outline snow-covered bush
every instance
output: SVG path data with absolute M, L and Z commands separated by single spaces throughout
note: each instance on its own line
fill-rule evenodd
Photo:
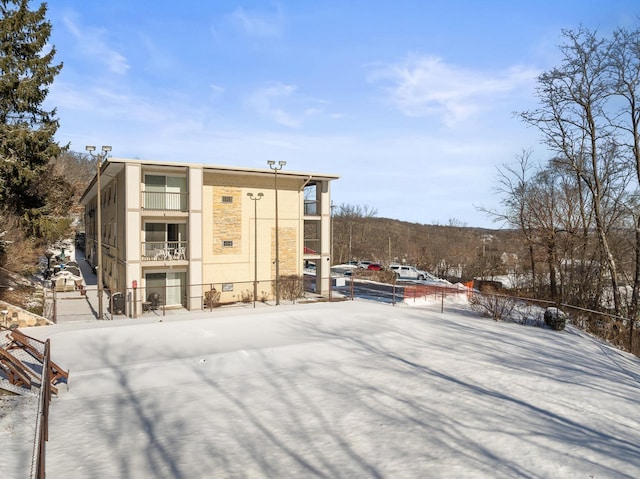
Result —
M 544 308 L 535 304 L 522 300 L 518 300 L 509 318 L 513 322 L 526 326 L 540 327 L 544 327 Z
M 562 311 L 555 307 L 550 307 L 545 310 L 544 316 L 545 324 L 551 329 L 559 331 L 565 328 L 567 318 L 566 314 Z

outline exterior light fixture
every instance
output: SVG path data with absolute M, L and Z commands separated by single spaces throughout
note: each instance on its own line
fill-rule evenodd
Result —
M 253 303 L 253 307 L 256 308 L 257 290 L 257 247 L 258 243 L 257 238 L 257 202 L 265 195 L 260 191 L 255 197 L 252 193 L 247 193 L 247 195 L 254 203 L 254 282 Z
M 276 280 L 276 305 L 280 305 L 280 284 L 279 261 L 279 236 L 278 213 L 278 172 L 286 165 L 286 161 L 279 161 L 277 165 L 275 161 L 268 159 L 267 163 L 274 172 L 275 178 L 275 182 L 274 186 L 275 192 L 275 248 Z
M 101 213 L 102 208 L 101 201 L 101 172 L 102 162 L 107 160 L 108 153 L 112 151 L 112 146 L 101 146 L 102 153 L 94 153 L 96 147 L 88 144 L 85 149 L 93 157 L 97 159 L 97 173 L 96 177 L 97 197 L 96 217 L 97 263 L 98 303 L 98 319 L 101 320 L 104 318 L 103 313 L 103 293 L 102 270 L 102 236 Z

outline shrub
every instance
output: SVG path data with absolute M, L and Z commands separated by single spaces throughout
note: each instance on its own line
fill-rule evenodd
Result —
M 240 299 L 242 303 L 251 303 L 253 300 L 253 292 L 249 290 L 243 290 L 240 295 Z
M 390 284 L 395 284 L 397 280 L 397 275 L 394 271 L 388 270 L 381 270 L 375 272 L 377 278 L 375 279 L 379 282 Z
M 219 292 L 214 288 L 213 288 L 209 291 L 205 292 L 205 306 L 211 308 L 216 307 L 220 305 L 219 301 L 220 299 L 221 293 Z
M 303 297 L 304 291 L 304 279 L 302 276 L 294 275 L 289 275 L 285 276 L 280 276 L 280 293 L 282 298 L 295 302 L 299 298 Z
M 518 301 L 516 306 L 511 314 L 510 319 L 515 323 L 527 326 L 542 327 L 544 326 L 543 312 L 540 307 L 524 301 Z
M 471 296 L 469 300 L 471 306 L 473 310 L 478 312 L 497 321 L 508 318 L 512 313 L 515 307 L 515 300 L 507 296 L 491 294 L 484 294 L 476 293 Z

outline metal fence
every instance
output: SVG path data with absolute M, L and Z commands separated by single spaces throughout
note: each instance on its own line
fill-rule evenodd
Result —
M 564 308 L 569 315 L 573 324 L 580 329 L 590 334 L 600 338 L 621 349 L 630 352 L 636 356 L 640 356 L 640 336 L 637 331 L 640 327 L 640 321 L 578 307 L 564 304 L 559 305 Z
M 408 299 L 423 298 L 427 299 L 431 297 L 435 299 L 444 298 L 451 296 L 468 295 L 470 290 L 466 289 L 462 289 L 451 286 L 441 285 L 404 285 L 404 300 Z
M 150 313 L 165 315 L 167 310 L 186 309 L 192 311 L 213 309 L 220 306 L 239 306 L 256 303 L 270 304 L 275 301 L 275 280 L 263 280 L 256 283 L 252 281 L 205 283 L 193 285 L 164 285 L 156 287 L 151 286 L 113 290 L 105 288 L 103 300 L 105 319 L 111 319 L 115 316 L 124 315 L 132 318 Z M 92 315 L 97 318 L 97 287 L 90 287 L 62 294 L 53 292 L 47 295 L 48 300 L 45 305 L 45 317 L 56 322 L 60 314 L 79 319 Z M 293 281 L 291 277 L 282 276 L 280 287 L 280 300 L 295 302 L 313 297 L 316 300 L 333 300 L 344 296 L 354 298 L 353 281 L 350 281 L 351 287 L 339 287 L 333 284 L 333 277 L 329 281 L 331 288 L 323 294 L 316 293 L 316 278 L 312 276 L 302 276 Z M 387 285 L 390 290 L 384 294 L 392 299 L 386 302 L 408 301 L 432 297 L 444 302 L 445 298 L 454 295 L 467 294 L 467 291 L 444 285 L 435 285 L 403 284 L 397 286 Z M 78 303 L 78 299 L 85 299 L 88 306 L 84 306 L 85 301 Z M 84 308 L 88 310 L 84 313 L 75 310 Z
M 179 285 L 150 286 L 115 290 L 104 289 L 103 303 L 105 319 L 123 315 L 133 318 L 148 314 L 166 315 L 166 311 L 186 309 L 193 311 L 202 310 L 212 310 L 220 306 L 240 306 L 258 303 L 268 304 L 275 301 L 275 280 L 262 281 L 226 282 Z M 62 294 L 52 291 L 45 295 L 45 317 L 56 323 L 65 310 L 67 316 L 79 318 L 93 316 L 97 318 L 98 305 L 97 294 L 97 287 L 90 287 Z M 314 292 L 315 286 L 313 281 L 301 277 L 293 284 L 282 276 L 280 288 L 280 300 L 295 302 Z M 74 313 L 68 313 L 71 308 Z
M 256 303 L 269 303 L 275 300 L 274 293 L 275 289 L 274 280 L 257 281 L 254 294 L 254 281 L 215 283 L 208 283 L 193 285 L 181 285 L 118 290 L 104 290 L 105 319 L 112 319 L 114 315 L 125 315 L 131 317 L 152 313 L 165 315 L 167 310 L 185 308 L 192 310 L 210 310 L 223 305 L 244 305 Z M 440 301 L 443 309 L 445 299 L 450 296 L 469 295 L 486 295 L 507 297 L 514 301 L 542 307 L 556 306 L 562 309 L 569 315 L 571 323 L 581 330 L 607 341 L 619 348 L 640 356 L 640 321 L 566 304 L 556 304 L 550 301 L 465 290 L 443 285 L 407 285 L 401 287 L 403 301 L 410 301 L 419 298 L 432 298 Z M 45 295 L 44 316 L 56 323 L 61 301 L 74 301 L 84 297 L 90 304 L 89 297 L 95 303 L 97 288 L 87 288 L 78 291 L 71 296 L 53 293 Z M 305 278 L 300 288 L 296 287 L 293 291 L 281 291 L 281 299 L 297 301 L 309 294 L 315 294 L 315 278 Z M 94 314 L 97 309 L 95 304 L 87 307 L 88 315 Z M 331 300 L 332 294 L 320 297 Z
M 640 327 L 640 321 L 627 318 L 604 312 L 579 307 L 572 305 L 528 298 L 481 292 L 475 290 L 470 294 L 491 297 L 497 297 L 512 301 L 517 307 L 517 303 L 539 308 L 556 307 L 567 314 L 569 322 L 579 329 L 591 335 L 601 339 L 622 350 L 640 357 L 640 335 L 638 331 Z

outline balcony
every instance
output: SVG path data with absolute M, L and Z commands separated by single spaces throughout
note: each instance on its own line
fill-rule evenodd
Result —
M 142 192 L 143 208 L 150 211 L 179 211 L 184 212 L 188 211 L 188 193 L 157 192 L 144 191 Z
M 184 261 L 188 260 L 187 253 L 187 241 L 165 241 L 163 242 L 143 242 L 141 245 L 141 257 L 143 261 Z

